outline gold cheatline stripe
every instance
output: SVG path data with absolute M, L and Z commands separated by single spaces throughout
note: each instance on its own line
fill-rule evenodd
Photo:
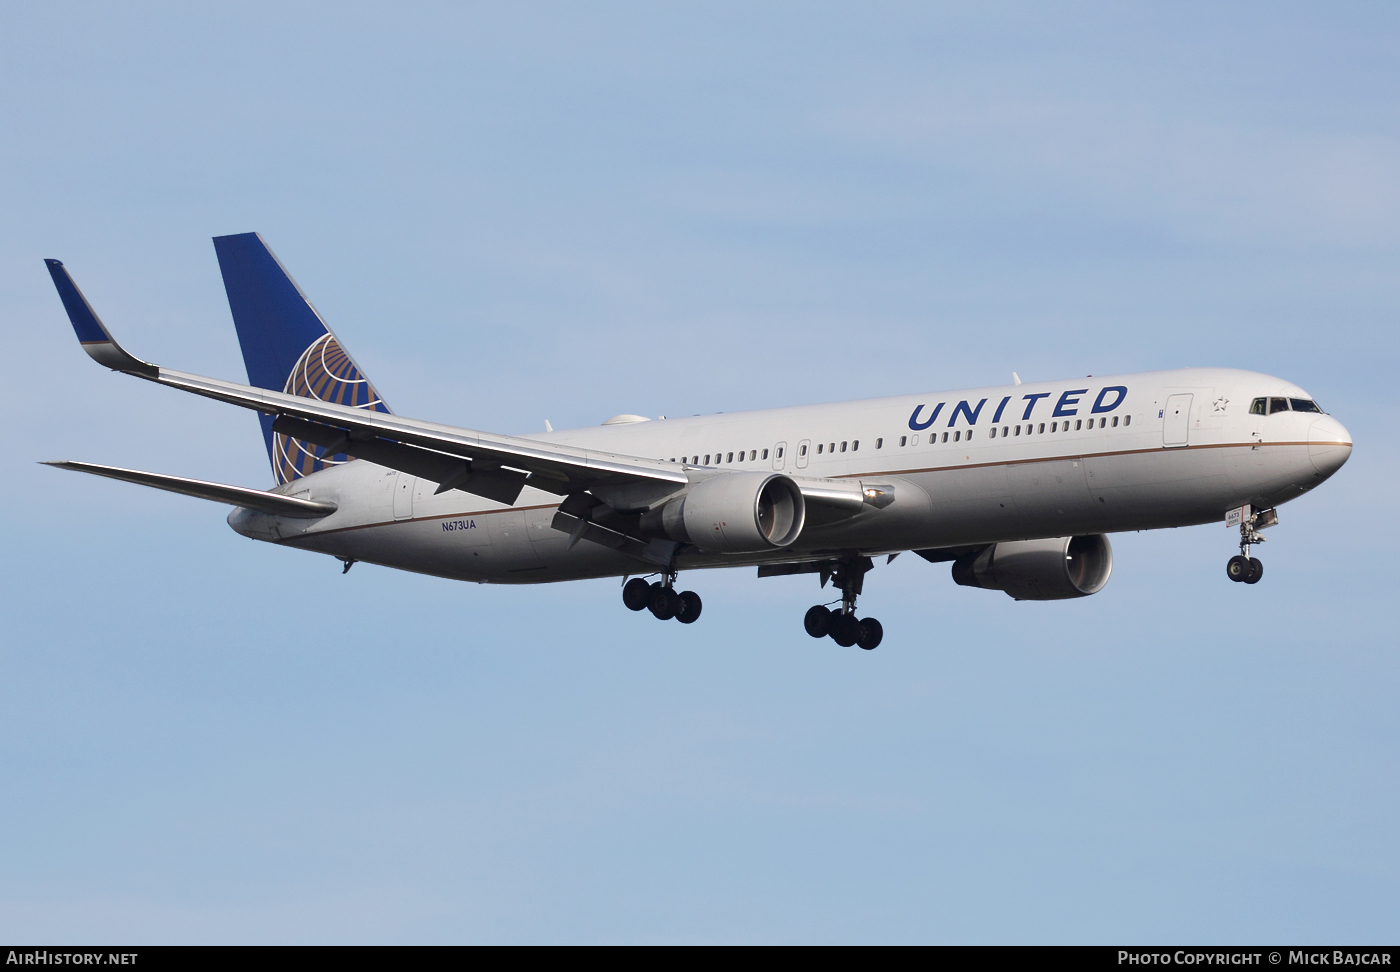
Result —
M 1257 446 L 1279 447 L 1284 446 L 1308 446 L 1310 442 L 1291 441 L 1262 443 L 1221 443 L 1179 447 L 1156 447 L 1152 448 L 990 462 L 984 462 L 880 472 L 855 473 L 823 478 L 830 479 L 875 478 L 882 476 L 901 476 L 921 473 L 1048 462 L 1168 452 L 1182 452 L 1199 449 L 1220 448 L 1253 448 Z M 556 508 L 558 504 L 542 504 L 528 507 L 512 507 L 474 512 L 455 513 L 426 517 L 413 517 L 357 525 L 316 532 L 316 537 L 401 523 L 425 522 L 491 515 L 497 513 Z M 1352 445 L 1344 442 L 1319 442 L 1312 445 Z M 281 544 L 310 535 L 303 533 L 300 537 L 274 541 Z

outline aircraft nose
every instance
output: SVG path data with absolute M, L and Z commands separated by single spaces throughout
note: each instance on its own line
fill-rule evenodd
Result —
M 1336 472 L 1348 459 L 1352 450 L 1352 438 L 1344 426 L 1331 416 L 1325 416 L 1316 420 L 1312 425 L 1309 432 L 1309 455 L 1318 476 L 1324 479 Z

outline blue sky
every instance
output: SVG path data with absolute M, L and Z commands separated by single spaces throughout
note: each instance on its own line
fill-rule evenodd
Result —
M 9 408 L 0 607 L 0 933 L 11 940 L 181 942 L 1379 942 L 1400 932 L 1400 715 L 1396 715 L 1394 379 L 1400 299 L 1400 11 L 1392 5 L 720 5 L 667 6 L 40 5 L 0 11 L 0 313 Z M 243 378 L 210 236 L 262 232 L 398 413 L 505 432 L 594 424 L 615 413 L 692 414 L 1032 379 L 1200 365 L 1245 366 L 1296 380 L 1351 429 L 1353 460 L 1323 489 L 1282 509 L 1257 587 L 1229 584 L 1223 526 L 1116 536 L 1113 581 L 1093 599 L 1036 605 L 953 585 L 946 569 L 907 556 L 870 574 L 862 604 L 887 630 L 873 654 L 807 639 L 799 619 L 819 595 L 812 577 L 756 580 L 748 570 L 691 575 L 706 616 L 689 628 L 626 612 L 615 580 L 521 589 L 454 584 L 252 543 L 230 532 L 220 506 L 35 466 L 68 457 L 265 487 L 271 476 L 253 417 L 96 369 L 76 347 L 40 259 L 61 257 L 129 350 L 173 368 Z

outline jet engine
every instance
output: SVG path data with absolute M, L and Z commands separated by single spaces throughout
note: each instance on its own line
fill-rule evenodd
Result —
M 757 472 L 733 472 L 711 477 L 693 485 L 682 495 L 643 515 L 641 526 L 646 533 L 693 544 L 705 553 L 753 553 L 788 546 L 797 540 L 805 522 L 805 504 L 800 489 L 792 479 L 781 474 Z
M 1107 584 L 1112 568 L 1112 551 L 1106 535 L 1092 535 L 997 543 L 953 562 L 952 577 L 960 585 L 1003 591 L 1017 600 L 1051 600 L 1081 597 L 1096 593 Z

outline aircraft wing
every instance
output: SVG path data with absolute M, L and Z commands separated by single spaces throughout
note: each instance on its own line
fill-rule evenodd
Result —
M 683 488 L 692 480 L 680 464 L 602 452 L 426 422 L 167 369 L 136 358 L 123 349 L 104 326 L 59 260 L 45 261 L 79 340 L 89 355 L 106 367 L 177 389 L 275 416 L 274 429 L 330 449 L 439 482 L 439 492 L 455 488 L 512 504 L 525 484 L 562 495 L 590 490 L 626 496 L 626 504 L 640 509 Z M 817 480 L 804 484 L 798 483 L 812 502 L 851 515 L 862 507 L 860 484 Z

